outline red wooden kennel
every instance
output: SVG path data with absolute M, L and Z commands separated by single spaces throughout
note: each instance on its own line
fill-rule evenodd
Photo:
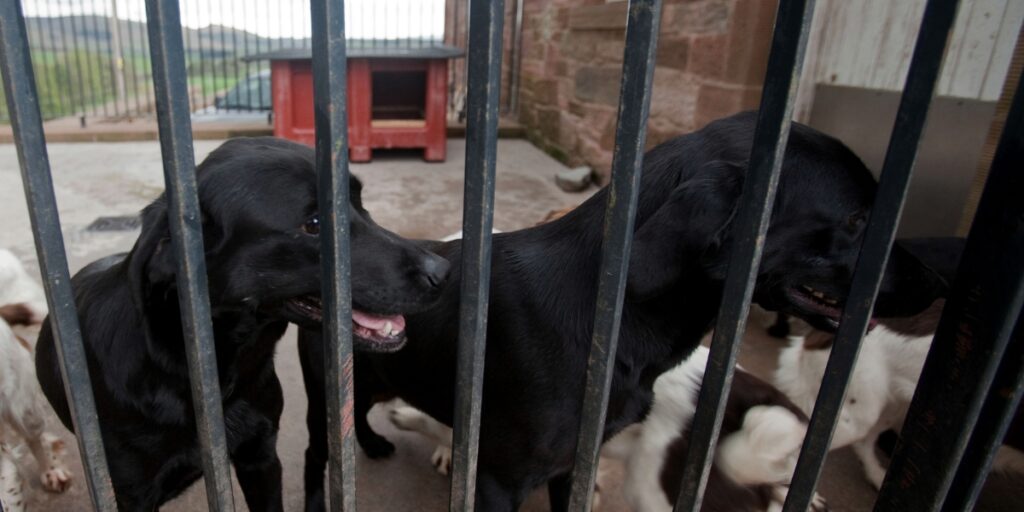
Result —
M 369 162 L 374 148 L 421 148 L 426 161 L 444 161 L 446 157 L 446 120 L 448 85 L 448 59 L 462 57 L 462 49 L 441 45 L 418 48 L 389 48 L 383 45 L 363 46 L 356 45 L 348 50 L 348 119 L 350 159 L 355 162 Z M 265 59 L 271 61 L 271 85 L 275 136 L 313 145 L 315 140 L 311 54 L 310 49 L 288 49 L 251 56 L 249 60 Z

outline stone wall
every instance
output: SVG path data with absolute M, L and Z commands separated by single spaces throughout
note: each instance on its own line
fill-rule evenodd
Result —
M 501 67 L 500 111 L 504 115 L 509 115 L 510 100 L 509 95 L 511 77 L 513 38 L 515 19 L 515 0 L 505 0 L 505 13 L 503 31 L 503 53 Z M 465 0 L 445 0 L 446 15 L 444 43 L 465 49 L 467 45 L 468 31 L 468 22 L 467 15 L 469 2 Z M 464 111 L 466 88 L 466 59 L 464 55 L 462 58 L 452 60 L 449 64 L 449 121 L 462 122 L 461 116 Z
M 589 165 L 606 177 L 610 168 L 617 109 L 627 4 L 619 0 L 524 0 L 524 8 L 519 118 L 532 142 L 569 165 Z M 777 0 L 664 0 L 647 142 L 651 146 L 679 134 L 698 129 L 712 120 L 758 106 Z

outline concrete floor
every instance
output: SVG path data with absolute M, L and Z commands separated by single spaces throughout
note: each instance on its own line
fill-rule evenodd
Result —
M 49 149 L 56 191 L 72 273 L 97 257 L 129 249 L 138 231 L 95 233 L 84 230 L 98 216 L 129 215 L 138 211 L 164 189 L 159 146 L 155 141 L 126 143 L 52 144 Z M 439 164 L 424 164 L 415 153 L 379 153 L 372 164 L 353 165 L 353 172 L 364 181 L 364 203 L 380 224 L 410 238 L 438 238 L 460 230 L 464 140 L 449 141 L 449 161 Z M 435 472 L 428 462 L 433 446 L 418 436 L 393 429 L 380 406 L 371 413 L 371 424 L 399 447 L 391 459 L 375 462 L 359 455 L 357 485 L 360 511 L 426 511 L 447 509 L 448 480 Z M 551 210 L 579 204 L 595 189 L 579 195 L 563 193 L 553 185 L 553 175 L 564 167 L 525 141 L 504 139 L 499 141 L 495 226 L 503 232 L 533 225 Z M 278 449 L 284 468 L 285 509 L 302 510 L 302 460 L 307 438 L 304 423 L 306 403 L 296 352 L 294 331 L 289 331 L 279 345 L 276 364 L 286 398 Z M 36 272 L 35 254 L 13 145 L 0 145 L 0 213 L 6 222 L 0 233 L 0 247 L 10 248 Z M 869 511 L 875 494 L 861 475 L 860 465 L 848 449 L 831 454 L 819 488 L 835 511 Z M 759 376 L 770 377 L 781 343 L 762 334 L 761 322 L 754 316 L 740 356 L 740 363 Z M 36 492 L 35 510 L 75 511 L 89 508 L 76 446 L 70 442 L 69 461 L 77 478 L 70 492 L 57 496 Z M 617 485 L 622 467 L 612 467 L 599 510 L 610 511 L 626 510 Z M 202 482 L 164 508 L 169 511 L 192 511 L 206 509 Z M 1001 492 L 995 506 L 985 506 L 983 510 L 1024 510 L 1024 500 L 1006 500 Z M 529 511 L 547 510 L 545 492 L 537 491 L 523 509 Z M 196 141 L 197 161 L 218 145 L 219 141 Z M 53 419 L 53 428 L 71 442 L 72 436 Z M 236 509 L 245 510 L 241 492 L 235 488 Z

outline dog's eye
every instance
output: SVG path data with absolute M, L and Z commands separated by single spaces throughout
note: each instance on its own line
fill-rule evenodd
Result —
M 856 229 L 859 225 L 863 223 L 865 219 L 865 214 L 860 212 L 849 216 L 847 220 L 847 224 L 850 229 Z
M 303 226 L 303 231 L 308 234 L 315 235 L 319 234 L 320 228 L 319 220 L 317 215 L 314 215 L 308 219 Z

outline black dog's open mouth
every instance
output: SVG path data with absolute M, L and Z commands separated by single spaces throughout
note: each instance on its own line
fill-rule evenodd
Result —
M 382 315 L 365 312 L 354 308 L 352 312 L 353 336 L 357 349 L 375 352 L 393 352 L 402 348 L 406 342 L 405 329 L 405 318 L 401 315 Z M 287 307 L 291 312 L 316 323 L 321 322 L 323 314 L 322 303 L 318 297 L 308 295 L 294 298 L 287 301 Z
M 354 337 L 369 345 L 368 349 L 377 352 L 393 352 L 404 346 L 406 340 L 405 331 L 405 318 L 401 315 L 377 315 L 354 309 L 352 313 Z
M 840 300 L 824 292 L 807 285 L 801 285 L 796 287 L 790 287 L 786 288 L 786 294 L 791 303 L 799 308 L 806 320 L 816 327 L 834 331 L 838 328 L 842 314 L 843 305 Z M 869 322 L 868 330 L 873 329 L 878 322 L 873 318 Z M 821 325 L 822 321 L 826 325 Z

